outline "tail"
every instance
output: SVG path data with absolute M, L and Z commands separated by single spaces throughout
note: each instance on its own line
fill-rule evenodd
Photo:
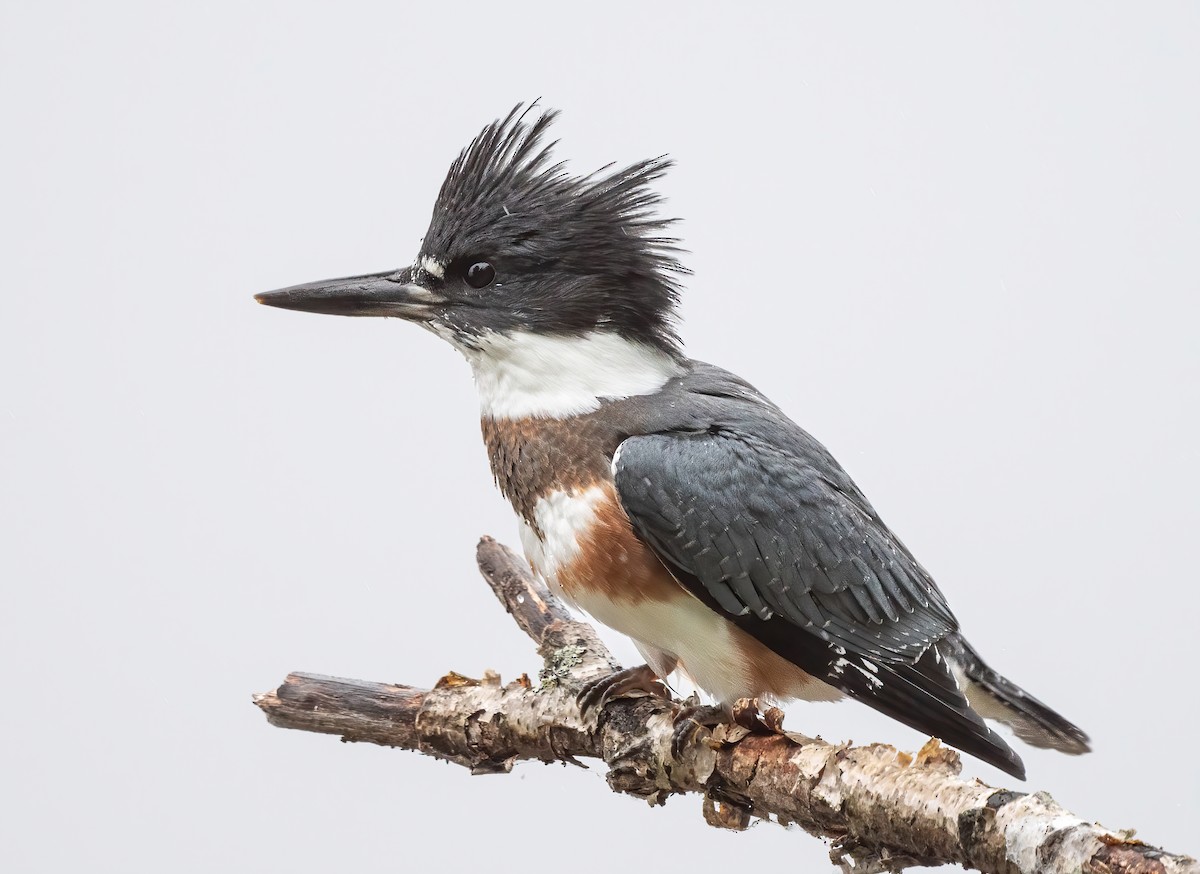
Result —
M 954 668 L 971 707 L 980 715 L 1009 725 L 1018 738 L 1034 747 L 1054 749 L 1072 756 L 1090 752 L 1089 738 L 1081 729 L 988 666 L 961 636 L 953 633 L 938 644 L 938 648 Z

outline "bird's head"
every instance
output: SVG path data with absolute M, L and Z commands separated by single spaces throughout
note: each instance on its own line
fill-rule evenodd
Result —
M 352 316 L 391 316 L 418 323 L 451 342 L 471 358 L 521 337 L 561 340 L 613 337 L 673 357 L 679 354 L 673 319 L 679 291 L 676 277 L 685 272 L 677 260 L 676 240 L 667 234 L 670 222 L 654 214 L 661 198 L 649 187 L 671 164 L 665 159 L 646 160 L 616 171 L 609 167 L 587 176 L 573 176 L 551 158 L 553 145 L 543 140 L 557 113 L 518 106 L 506 117 L 487 126 L 454 161 L 440 190 L 429 227 L 411 266 L 393 271 L 306 284 L 256 295 L 260 303 L 296 310 Z

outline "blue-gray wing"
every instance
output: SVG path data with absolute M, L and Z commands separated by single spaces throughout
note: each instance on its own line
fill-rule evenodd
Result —
M 798 428 L 792 445 L 781 446 L 735 430 L 713 428 L 699 432 L 676 432 L 632 437 L 621 443 L 613 465 L 617 492 L 636 532 L 671 567 L 679 571 L 730 615 L 781 619 L 833 645 L 886 663 L 913 664 L 935 643 L 957 628 L 956 620 L 930 577 L 886 526 L 828 454 Z

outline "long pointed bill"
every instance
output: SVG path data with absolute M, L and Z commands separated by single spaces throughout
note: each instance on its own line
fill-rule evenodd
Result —
M 332 315 L 395 317 L 417 322 L 426 321 L 435 315 L 439 304 L 445 303 L 447 298 L 420 285 L 408 281 L 410 275 L 408 270 L 402 270 L 315 282 L 257 294 L 254 298 L 261 304 L 287 309 Z

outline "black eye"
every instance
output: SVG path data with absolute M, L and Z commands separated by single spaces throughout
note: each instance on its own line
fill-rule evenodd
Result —
M 494 280 L 496 276 L 496 271 L 489 262 L 478 262 L 471 265 L 466 272 L 465 278 L 468 284 L 474 288 L 481 289 L 491 284 Z

